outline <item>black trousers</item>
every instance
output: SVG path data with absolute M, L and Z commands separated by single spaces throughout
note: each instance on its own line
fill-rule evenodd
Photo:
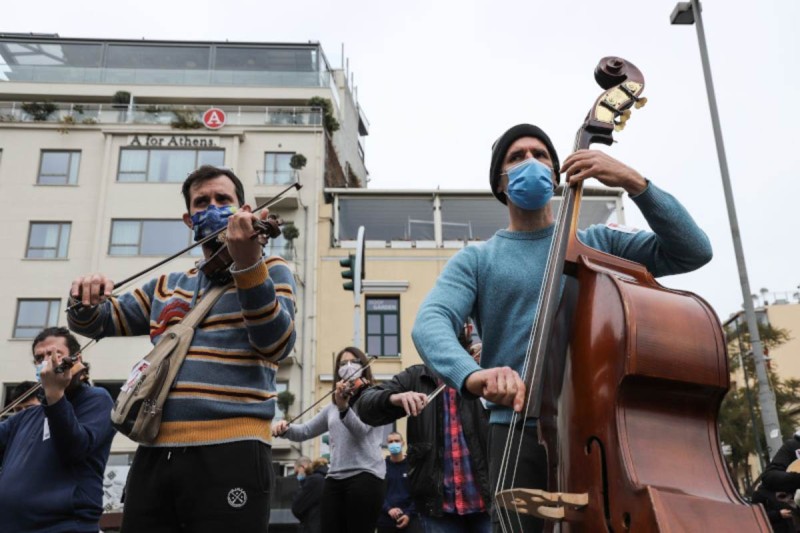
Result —
M 547 465 L 545 448 L 538 443 L 537 431 L 535 427 L 515 426 L 513 432 L 511 465 L 502 488 L 510 488 L 517 448 L 521 438 L 523 439 L 514 482 L 516 488 L 533 488 L 547 490 Z M 494 505 L 492 515 L 493 533 L 539 533 L 543 530 L 544 520 L 521 513 L 506 512 Z M 502 458 L 509 431 L 509 425 L 491 424 L 489 438 L 489 467 L 490 489 L 493 494 L 502 475 L 501 468 Z M 500 520 L 502 519 L 505 529 L 501 527 Z
M 157 448 L 141 446 L 137 449 L 127 482 L 122 529 L 122 533 L 225 533 L 234 531 L 238 533 L 268 533 L 270 495 L 273 483 L 271 447 L 258 441 L 241 441 L 225 444 L 179 448 Z
M 373 533 L 384 501 L 385 481 L 369 473 L 364 472 L 344 479 L 335 479 L 327 477 L 324 483 L 321 506 L 321 522 L 325 533 Z

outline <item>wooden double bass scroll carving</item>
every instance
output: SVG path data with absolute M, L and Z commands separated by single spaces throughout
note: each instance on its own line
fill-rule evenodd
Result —
M 527 417 L 538 417 L 539 439 L 548 452 L 548 492 L 517 487 L 497 492 L 496 501 L 503 514 L 524 513 L 545 517 L 548 531 L 591 533 L 612 532 L 771 532 L 763 508 L 745 504 L 732 485 L 720 450 L 717 422 L 720 404 L 729 386 L 728 362 L 721 324 L 709 304 L 692 293 L 667 289 L 658 284 L 644 266 L 600 252 L 581 243 L 576 235 L 581 194 L 581 183 L 567 187 L 558 219 L 523 375 L 528 388 Z M 575 149 L 587 148 L 593 143 L 611 144 L 613 131 L 624 126 L 632 107 L 643 105 L 644 78 L 635 66 L 621 58 L 605 57 L 598 64 L 594 76 L 603 89 L 576 136 Z M 512 522 L 506 531 L 516 531 Z

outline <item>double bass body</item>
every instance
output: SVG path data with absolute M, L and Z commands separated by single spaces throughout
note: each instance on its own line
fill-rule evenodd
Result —
M 724 336 L 715 313 L 706 302 L 694 294 L 661 288 L 644 267 L 588 248 L 573 238 L 567 252 L 567 280 L 549 344 L 551 354 L 564 354 L 548 358 L 540 422 L 540 438 L 548 451 L 549 491 L 589 494 L 589 505 L 580 510 L 567 510 L 560 532 L 671 532 L 716 531 L 735 532 L 772 531 L 761 508 L 744 504 L 731 483 L 720 450 L 716 417 L 729 383 Z

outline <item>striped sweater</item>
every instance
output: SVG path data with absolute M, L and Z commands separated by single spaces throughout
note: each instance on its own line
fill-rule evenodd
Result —
M 277 363 L 290 353 L 294 345 L 295 283 L 288 265 L 280 257 L 271 257 L 247 270 L 233 271 L 234 285 L 223 294 L 197 328 L 189 350 L 165 404 L 160 432 L 153 446 L 194 446 L 246 440 L 258 440 L 269 444 L 271 440 L 271 422 L 275 408 Z M 68 314 L 69 328 L 88 337 L 149 335 L 154 345 L 168 327 L 180 321 L 196 301 L 202 298 L 210 286 L 209 280 L 195 269 L 185 272 L 170 273 L 150 280 L 143 286 L 110 299 L 95 307 L 77 307 Z

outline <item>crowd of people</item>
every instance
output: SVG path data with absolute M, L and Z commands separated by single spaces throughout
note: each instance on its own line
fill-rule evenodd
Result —
M 295 338 L 295 283 L 290 269 L 280 257 L 263 257 L 263 240 L 254 237 L 254 225 L 268 217 L 265 211 L 256 215 L 245 202 L 243 185 L 231 170 L 204 165 L 188 176 L 182 188 L 186 209 L 182 217 L 198 242 L 224 228 L 232 265 L 220 275 L 207 275 L 199 269 L 161 275 L 132 290 L 113 296 L 114 282 L 101 272 L 76 277 L 70 289 L 69 330 L 90 338 L 148 335 L 155 346 L 215 285 L 227 288 L 196 330 L 163 407 L 157 439 L 137 448 L 127 481 L 122 532 L 268 532 L 273 473 L 271 443 L 274 437 L 300 442 L 330 433 L 330 463 L 301 456 L 294 465 L 300 488 L 291 507 L 305 531 L 364 533 L 376 531 L 485 532 L 502 530 L 492 493 L 500 485 L 503 439 L 527 437 L 516 479 L 518 486 L 546 489 L 546 458 L 536 436 L 536 419 L 511 426 L 512 412 L 521 413 L 527 389 L 522 379 L 525 345 L 534 316 L 555 222 L 549 201 L 563 173 L 570 184 L 592 177 L 606 185 L 626 189 L 654 232 L 596 225 L 579 233 L 585 244 L 645 265 L 656 276 L 695 270 L 712 258 L 709 241 L 679 202 L 633 169 L 599 151 L 580 150 L 561 164 L 549 137 L 535 125 L 521 124 L 506 131 L 492 147 L 489 181 L 493 194 L 507 207 L 510 223 L 487 242 L 463 249 L 450 260 L 419 310 L 412 337 L 424 364 L 411 366 L 382 384 L 374 381 L 367 356 L 357 347 L 346 347 L 337 354 L 330 403 L 305 422 L 274 421 L 276 365 L 292 351 Z M 101 480 L 114 432 L 108 417 L 114 402 L 105 390 L 89 385 L 76 338 L 64 328 L 44 330 L 33 342 L 33 362 L 43 390 L 39 402 L 0 423 L 0 447 L 4 452 L 0 482 L 0 529 L 12 531 L 96 532 L 101 511 Z M 408 416 L 406 436 L 386 432 L 383 426 Z M 519 522 L 524 532 L 542 531 L 542 521 L 525 515 Z M 204 258 L 210 258 L 222 244 L 214 239 L 203 244 Z

